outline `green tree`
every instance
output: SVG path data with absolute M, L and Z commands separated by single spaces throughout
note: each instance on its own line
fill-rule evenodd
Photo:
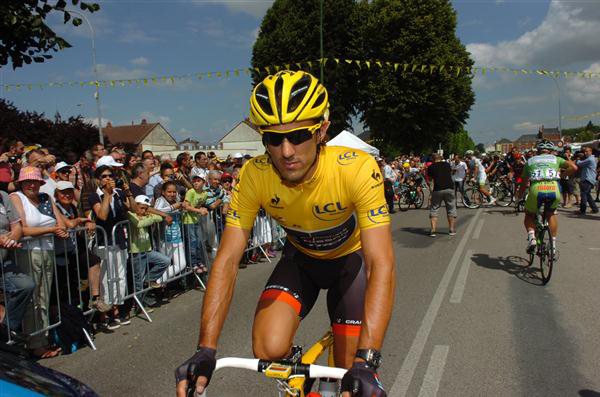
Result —
M 474 141 L 470 138 L 469 134 L 466 130 L 462 129 L 455 133 L 449 134 L 448 142 L 445 147 L 446 148 L 445 152 L 448 154 L 457 154 L 462 155 L 468 150 L 475 150 L 475 145 Z
M 479 144 L 475 145 L 475 150 L 480 153 L 485 153 L 485 145 L 482 143 L 477 143 Z
M 45 0 L 2 0 L 0 7 L 0 65 L 7 65 L 11 60 L 13 69 L 35 62 L 42 62 L 52 58 L 49 51 L 58 51 L 71 46 L 67 41 L 57 35 L 44 21 L 50 14 L 62 14 L 64 23 L 70 22 L 75 26 L 79 26 L 83 21 L 79 18 L 71 18 L 71 14 L 64 9 L 67 5 L 67 0 L 59 0 L 52 2 Z M 78 0 L 70 0 L 73 6 L 79 5 L 81 10 L 92 12 L 99 10 L 99 4 L 82 2 Z
M 47 119 L 44 115 L 36 112 L 20 111 L 10 102 L 0 98 L 0 129 L 2 133 L 2 138 L 11 139 L 17 139 L 23 141 L 26 145 L 36 143 L 48 148 L 54 154 L 65 154 L 70 151 L 80 154 L 98 142 L 99 134 L 97 128 L 83 121 L 82 116 L 74 117 L 64 120 L 56 113 L 54 120 Z
M 575 138 L 577 142 L 585 142 L 593 140 L 595 136 L 594 132 L 591 130 L 585 129 L 577 134 Z
M 297 69 L 296 62 L 312 61 L 312 67 L 302 68 L 320 79 L 320 64 L 314 61 L 320 57 L 320 0 L 276 0 L 266 14 L 261 24 L 259 35 L 253 48 L 251 65 L 260 69 L 261 73 L 253 72 L 254 83 L 258 83 L 268 74 L 263 68 L 273 65 L 288 65 L 292 69 Z M 356 115 L 355 107 L 357 71 L 346 67 L 333 67 L 331 60 L 325 69 L 324 82 L 329 94 L 331 118 L 332 124 L 329 131 L 332 136 L 351 126 L 352 117 Z M 347 58 L 349 44 L 356 32 L 352 22 L 355 5 L 354 0 L 326 0 L 324 4 L 324 45 L 325 57 L 332 58 L 336 57 Z M 276 72 L 271 68 L 270 75 Z
M 439 142 L 446 146 L 453 132 L 461 130 L 475 98 L 471 86 L 471 77 L 463 73 L 458 76 L 442 72 L 416 71 L 412 73 L 403 73 L 388 67 L 382 69 L 373 67 L 362 69 L 358 99 L 358 109 L 361 113 L 361 118 L 375 136 L 406 150 L 429 150 L 437 148 Z M 402 64 L 419 65 L 440 65 L 470 67 L 474 64 L 468 53 L 455 34 L 456 24 L 456 15 L 449 0 L 429 1 L 415 0 L 363 0 L 361 5 L 366 12 L 361 13 L 362 22 L 360 26 L 359 41 L 354 40 L 354 48 L 358 48 L 366 59 L 379 59 Z

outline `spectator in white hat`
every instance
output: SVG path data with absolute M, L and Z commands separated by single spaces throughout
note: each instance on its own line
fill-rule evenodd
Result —
M 87 279 L 90 290 L 90 296 L 89 307 L 96 309 L 101 312 L 107 312 L 113 307 L 106 303 L 100 295 L 100 258 L 90 251 L 87 246 L 85 237 L 81 233 L 72 235 L 73 239 L 67 239 L 67 244 L 58 244 L 56 248 L 56 254 L 58 277 L 58 284 L 60 291 L 60 299 L 67 302 L 69 290 L 76 296 L 71 296 L 77 303 L 79 298 L 77 294 L 78 288 L 77 281 L 79 277 L 83 280 Z M 72 229 L 85 225 L 89 233 L 96 233 L 96 224 L 88 218 L 81 217 L 74 203 L 75 191 L 73 184 L 68 181 L 59 181 L 56 186 L 55 194 L 57 213 L 68 228 Z M 66 289 L 68 279 L 71 288 Z
M 238 152 L 233 155 L 233 162 L 234 166 L 237 165 L 241 165 L 243 160 L 244 156 L 242 153 Z
M 58 182 L 63 181 L 70 182 L 73 187 L 74 191 L 74 198 L 75 202 L 79 202 L 81 193 L 80 189 L 76 188 L 71 182 L 71 175 L 73 171 L 73 166 L 70 165 L 63 161 L 60 162 L 55 165 L 55 176 L 56 174 L 55 181 Z

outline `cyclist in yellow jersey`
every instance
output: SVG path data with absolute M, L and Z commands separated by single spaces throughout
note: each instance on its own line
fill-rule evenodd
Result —
M 293 338 L 300 322 L 312 308 L 321 289 L 328 289 L 327 304 L 334 335 L 334 357 L 336 366 L 351 368 L 342 381 L 343 397 L 359 396 L 387 396 L 376 374 L 381 358 L 380 351 L 394 301 L 395 265 L 389 216 L 384 194 L 382 176 L 374 158 L 359 150 L 323 145 L 328 127 L 329 105 L 327 91 L 315 77 L 305 72 L 282 71 L 266 78 L 254 88 L 251 99 L 251 119 L 262 135 L 267 154 L 248 161 L 242 169 L 239 183 L 235 187 L 220 247 L 213 265 L 202 309 L 200 333 L 197 352 L 176 370 L 177 396 L 184 397 L 188 382 L 196 382 L 196 392 L 201 393 L 208 384 L 214 368 L 217 343 L 231 300 L 239 263 L 258 210 L 263 208 L 280 223 L 287 233 L 287 239 L 280 260 L 266 284 L 256 309 L 252 336 L 253 350 L 256 357 L 269 360 L 286 358 L 291 352 Z

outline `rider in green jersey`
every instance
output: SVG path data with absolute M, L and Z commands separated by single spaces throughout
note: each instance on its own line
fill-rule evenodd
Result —
M 525 206 L 525 215 L 524 224 L 528 234 L 528 242 L 527 253 L 535 252 L 536 245 L 535 232 L 535 218 L 540 208 L 545 204 L 546 217 L 553 240 L 556 242 L 557 230 L 558 226 L 555 214 L 560 202 L 561 193 L 558 181 L 559 181 L 561 172 L 565 175 L 572 175 L 577 169 L 576 165 L 571 161 L 550 154 L 551 151 L 555 149 L 553 144 L 547 140 L 543 140 L 538 142 L 536 146 L 538 155 L 528 159 L 522 174 L 523 182 L 520 187 L 518 194 L 517 201 L 523 195 L 524 191 L 528 185 L 527 181 L 531 182 L 527 199 Z

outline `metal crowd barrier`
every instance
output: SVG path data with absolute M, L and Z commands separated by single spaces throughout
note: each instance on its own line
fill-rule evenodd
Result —
M 124 220 L 114 225 L 110 233 L 112 244 L 108 244 L 108 232 L 98 224 L 92 237 L 85 226 L 69 230 L 69 238 L 62 239 L 49 235 L 21 238 L 23 248 L 15 250 L 3 250 L 9 254 L 6 258 L 0 255 L 0 265 L 2 280 L 0 297 L 4 298 L 5 312 L 5 322 L 7 329 L 20 328 L 10 324 L 8 303 L 11 298 L 6 284 L 5 263 L 10 257 L 16 268 L 31 278 L 35 285 L 33 297 L 29 299 L 23 332 L 28 336 L 48 335 L 51 330 L 61 325 L 61 304 L 67 303 L 82 310 L 84 315 L 91 316 L 97 311 L 87 305 L 92 298 L 92 289 L 98 288 L 99 294 L 105 303 L 116 305 L 132 299 L 149 322 L 153 322 L 142 303 L 143 297 L 153 286 L 143 284 L 151 273 L 151 264 L 147 261 L 144 267 L 135 266 L 137 258 L 131 251 L 131 225 L 129 220 Z M 170 258 L 170 264 L 156 281 L 163 286 L 192 274 L 202 287 L 207 288 L 194 266 L 201 263 L 210 271 L 224 230 L 225 220 L 222 207 L 212 210 L 196 224 L 185 225 L 182 220 L 182 213 L 178 211 L 170 213 L 176 226 L 167 225 L 164 221 L 148 226 L 153 250 Z M 272 218 L 263 212 L 257 217 L 245 251 L 257 250 L 271 263 L 271 259 L 263 246 L 279 242 L 282 246 L 285 232 Z M 99 276 L 92 281 L 90 276 L 91 262 L 91 252 L 100 259 Z M 33 256 L 42 257 L 46 264 L 38 269 L 34 269 Z M 55 316 L 51 316 L 50 295 L 53 290 L 56 297 Z M 87 343 L 96 351 L 92 336 L 83 328 Z M 11 332 L 8 332 L 8 343 L 14 343 Z M 136 279 L 142 280 L 142 288 L 136 287 Z M 87 268 L 87 278 L 81 273 Z M 95 281 L 99 285 L 91 286 Z

